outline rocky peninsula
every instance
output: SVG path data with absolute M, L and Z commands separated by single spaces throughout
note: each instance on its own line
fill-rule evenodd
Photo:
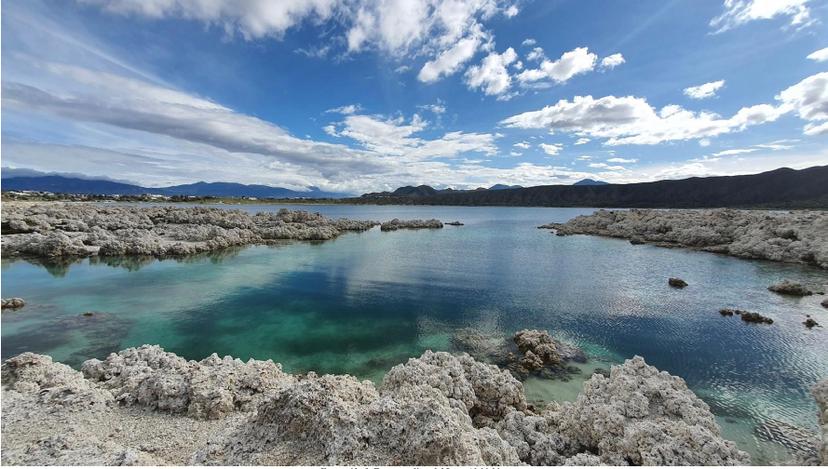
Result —
M 542 227 L 554 229 L 558 235 L 589 234 L 627 239 L 634 244 L 648 243 L 668 247 L 683 247 L 747 258 L 814 265 L 828 270 L 828 212 L 814 211 L 782 211 L 721 209 L 701 210 L 673 210 L 634 209 L 630 210 L 599 210 L 590 215 L 578 216 L 565 223 L 551 223 Z
M 521 382 L 495 365 L 480 363 L 468 355 L 429 351 L 391 369 L 379 386 L 347 375 L 287 374 L 274 361 L 241 360 L 213 355 L 201 361 L 188 361 L 157 346 L 146 345 L 112 354 L 104 360 L 88 360 L 80 372 L 41 355 L 25 353 L 9 359 L 2 365 L 2 464 L 111 464 L 426 465 L 595 465 L 599 464 L 720 465 L 749 464 L 749 456 L 724 439 L 707 405 L 691 392 L 682 379 L 657 370 L 638 356 L 612 368 L 608 377 L 593 374 L 574 403 L 553 403 L 540 410 L 527 404 Z M 534 340 L 539 336 L 531 331 L 520 338 Z M 825 413 L 823 393 L 817 395 Z
M 140 255 L 160 257 L 189 255 L 251 244 L 266 244 L 284 240 L 330 240 L 348 231 L 363 231 L 377 225 L 377 222 L 327 218 L 317 213 L 283 209 L 274 214 L 264 212 L 253 214 L 244 211 L 197 207 L 145 206 L 119 206 L 78 203 L 49 203 L 43 204 L 5 203 L 2 212 L 2 244 L 4 256 L 54 259 L 69 257 Z

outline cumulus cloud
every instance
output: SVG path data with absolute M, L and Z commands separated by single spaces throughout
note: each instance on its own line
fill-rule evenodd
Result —
M 329 113 L 335 113 L 348 115 L 349 114 L 353 114 L 357 112 L 361 111 L 362 107 L 358 104 L 351 104 L 349 105 L 345 105 L 329 109 L 324 112 Z
M 590 163 L 588 166 L 592 168 L 601 169 L 603 169 L 607 171 L 622 171 L 626 170 L 626 168 L 622 166 L 618 166 L 608 165 L 605 163 Z
M 540 47 L 535 47 L 526 55 L 526 59 L 530 61 L 539 61 L 545 59 L 544 50 Z
M 554 156 L 558 155 L 563 148 L 562 144 L 553 143 L 551 144 L 542 143 L 538 145 L 547 155 Z
M 725 80 L 717 80 L 719 81 L 710 82 L 699 85 L 685 88 L 683 91 L 685 95 L 693 99 L 704 99 L 716 96 L 716 94 L 725 84 Z
M 470 89 L 481 89 L 487 95 L 499 95 L 505 98 L 509 97 L 507 93 L 511 86 L 511 78 L 506 67 L 517 59 L 517 55 L 512 47 L 500 54 L 494 52 L 490 53 L 480 64 L 470 67 L 465 74 L 466 82 Z
M 522 156 L 523 154 L 522 152 L 512 151 L 510 153 L 511 156 L 516 157 Z
M 439 115 L 444 114 L 447 110 L 444 102 L 439 98 L 436 103 L 432 104 L 422 105 L 416 107 L 433 113 L 433 114 Z
M 552 61 L 545 58 L 537 69 L 527 69 L 517 75 L 518 82 L 529 83 L 545 79 L 548 79 L 556 83 L 562 83 L 567 81 L 574 76 L 591 71 L 595 68 L 598 57 L 596 54 L 589 52 L 588 48 L 584 47 L 580 47 L 564 53 L 558 60 Z
M 748 127 L 774 121 L 785 114 L 794 113 L 808 122 L 804 128 L 805 135 L 816 135 L 825 133 L 828 129 L 824 122 L 828 120 L 828 71 L 808 77 L 776 95 L 777 105 L 761 104 L 742 108 L 732 116 L 726 118 L 710 112 L 694 112 L 675 105 L 668 105 L 656 111 L 644 98 L 629 96 L 623 97 L 607 96 L 596 99 L 591 96 L 577 96 L 571 100 L 561 100 L 556 104 L 534 111 L 517 114 L 500 122 L 507 127 L 547 129 L 572 133 L 580 137 L 605 139 L 605 143 L 610 145 L 631 144 L 656 144 L 664 142 L 707 138 L 743 130 Z
M 421 69 L 418 75 L 418 79 L 423 82 L 428 83 L 437 81 L 443 77 L 450 75 L 458 71 L 460 67 L 472 58 L 487 38 L 485 33 L 478 27 L 472 31 L 470 35 L 460 40 L 452 47 L 443 51 L 433 60 L 426 62 Z
M 638 159 L 631 159 L 617 157 L 611 158 L 610 158 L 606 160 L 607 162 L 612 163 L 630 164 L 639 162 L 638 161 Z
M 537 42 L 535 39 L 531 38 L 526 38 L 528 39 L 523 40 L 521 44 L 527 47 L 533 46 L 538 43 Z
M 828 47 L 815 51 L 808 55 L 806 58 L 817 62 L 823 62 L 828 60 Z
M 588 161 L 592 159 L 592 156 L 588 155 L 581 155 L 577 157 L 576 156 L 576 160 L 583 161 Z
M 602 58 L 600 64 L 601 68 L 606 69 L 612 69 L 620 65 L 625 63 L 625 59 L 621 53 L 616 53 Z
M 724 0 L 724 12 L 710 21 L 710 26 L 714 28 L 716 33 L 720 33 L 756 20 L 767 20 L 779 17 L 790 17 L 790 26 L 803 27 L 811 24 L 810 10 L 807 4 L 810 0 Z
M 512 146 L 523 149 L 527 149 L 531 146 L 530 145 L 529 143 L 525 141 L 521 141 L 521 142 L 516 143 Z
M 589 138 L 581 137 L 583 138 L 579 138 L 573 143 L 576 145 L 582 145 L 590 142 L 591 141 Z

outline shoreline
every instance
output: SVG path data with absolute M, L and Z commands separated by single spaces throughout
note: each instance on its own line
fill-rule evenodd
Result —
M 502 368 L 477 361 L 466 353 L 427 352 L 391 369 L 379 386 L 347 375 L 287 374 L 274 361 L 242 360 L 214 355 L 198 362 L 185 360 L 156 346 L 143 346 L 111 354 L 106 360 L 88 360 L 79 372 L 39 354 L 24 353 L 3 363 L 3 464 L 181 464 L 436 465 L 685 464 L 708 465 L 750 464 L 749 456 L 724 439 L 709 407 L 690 391 L 682 379 L 650 367 L 639 356 L 612 367 L 608 375 L 592 374 L 576 400 L 537 408 L 527 402 L 523 384 Z M 813 390 L 824 412 L 828 404 L 827 379 Z

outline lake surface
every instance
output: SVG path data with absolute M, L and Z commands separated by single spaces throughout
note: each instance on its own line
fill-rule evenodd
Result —
M 28 304 L 23 310 L 2 314 L 2 357 L 28 351 L 44 353 L 77 367 L 83 360 L 144 343 L 157 344 L 188 359 L 200 359 L 212 353 L 278 361 L 290 372 L 314 371 L 352 374 L 378 381 L 388 368 L 428 349 L 450 350 L 452 332 L 464 326 L 506 335 L 522 328 L 543 328 L 584 348 L 592 358 L 580 378 L 568 382 L 532 380 L 526 384 L 530 399 L 572 399 L 592 370 L 640 354 L 649 363 L 684 378 L 715 412 L 726 436 L 751 453 L 757 463 L 787 458 L 786 448 L 756 436 L 755 426 L 777 420 L 813 432 L 817 428 L 816 408 L 808 388 L 828 375 L 828 329 L 802 326 L 807 313 L 828 327 L 828 311 L 821 307 L 819 294 L 801 299 L 780 296 L 765 290 L 768 285 L 785 278 L 806 282 L 820 289 L 828 282 L 828 272 L 803 266 L 746 260 L 680 249 L 668 249 L 591 236 L 557 237 L 535 226 L 554 221 L 562 222 L 592 209 L 453 207 L 343 206 L 292 206 L 333 216 L 384 221 L 394 218 L 434 218 L 463 221 L 466 226 L 435 230 L 353 233 L 325 243 L 290 243 L 271 247 L 257 246 L 180 260 L 123 259 L 83 260 L 67 266 L 46 268 L 23 261 L 2 261 L 2 297 L 22 296 Z M 753 325 L 717 314 L 725 306 L 757 311 L 774 319 L 774 325 Z M 683 277 L 690 285 L 681 291 L 667 286 L 668 276 Z M 249 211 L 278 210 L 281 206 L 240 206 Z M 80 315 L 88 310 L 99 313 L 89 318 Z

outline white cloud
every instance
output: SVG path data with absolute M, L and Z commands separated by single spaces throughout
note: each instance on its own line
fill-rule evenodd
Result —
M 724 0 L 724 12 L 710 21 L 710 26 L 715 28 L 715 33 L 720 33 L 756 20 L 768 20 L 780 16 L 790 17 L 790 25 L 802 28 L 811 24 L 810 11 L 807 4 L 810 0 Z
M 512 151 L 510 153 L 511 156 L 516 157 L 522 156 L 523 154 L 522 152 Z
M 360 111 L 363 108 L 358 104 L 353 104 L 349 105 L 345 105 L 329 109 L 324 112 L 329 113 L 335 113 L 347 115 L 349 114 L 353 114 Z
M 418 75 L 418 79 L 423 82 L 429 83 L 437 81 L 441 78 L 452 74 L 458 71 L 462 65 L 472 58 L 484 42 L 488 40 L 485 33 L 478 27 L 474 29 L 470 35 L 460 40 L 452 47 L 443 51 L 433 60 L 426 62 L 421 69 Z
M 592 71 L 595 67 L 598 58 L 596 54 L 589 52 L 587 47 L 580 47 L 571 51 L 565 52 L 557 61 L 552 61 L 545 59 L 542 61 L 538 69 L 528 69 L 517 75 L 517 79 L 523 83 L 529 83 L 548 78 L 556 83 L 564 83 L 574 76 L 580 74 Z
M 620 65 L 625 63 L 625 59 L 621 53 L 616 53 L 609 56 L 603 57 L 600 63 L 601 68 L 608 69 L 612 69 Z
M 501 54 L 494 52 L 490 53 L 479 65 L 473 66 L 468 69 L 465 75 L 467 83 L 470 89 L 482 89 L 486 95 L 499 95 L 509 97 L 504 93 L 508 92 L 511 86 L 511 78 L 506 67 L 517 59 L 517 55 L 511 47 Z
M 698 143 L 701 147 L 707 147 L 711 145 L 711 141 L 710 140 L 706 138 L 703 138 L 699 140 Z
M 524 46 L 528 47 L 533 46 L 537 44 L 537 42 L 535 39 L 531 38 L 526 38 L 528 39 L 523 40 L 521 44 Z
M 683 90 L 683 94 L 693 99 L 704 99 L 716 96 L 716 94 L 725 84 L 725 80 L 719 80 L 717 81 L 705 83 L 701 85 L 688 87 Z
M 540 47 L 534 47 L 526 56 L 527 61 L 540 61 L 546 58 L 545 57 L 544 50 Z
M 614 157 L 615 158 L 610 158 L 606 160 L 607 162 L 612 163 L 617 163 L 628 164 L 637 163 L 639 159 L 628 159 L 624 158 Z
M 432 112 L 434 114 L 439 115 L 444 114 L 447 110 L 444 102 L 439 98 L 436 103 L 432 104 L 416 106 L 421 109 Z
M 732 149 L 716 152 L 712 156 L 716 157 L 727 156 L 731 156 L 750 153 L 758 151 L 758 149 L 754 148 L 738 148 L 736 149 Z
M 558 155 L 563 148 L 562 144 L 553 143 L 551 144 L 542 143 L 538 145 L 547 155 L 554 156 Z
M 828 60 L 828 47 L 815 51 L 807 56 L 806 58 L 817 62 L 823 62 Z
M 809 121 L 804 128 L 805 135 L 816 135 L 827 131 L 823 121 L 828 120 L 828 71 L 808 77 L 779 93 L 776 97 L 779 105 L 761 104 L 742 108 L 731 117 L 725 118 L 710 112 L 694 112 L 675 105 L 668 105 L 656 111 L 644 98 L 629 96 L 623 97 L 607 96 L 596 99 L 591 96 L 576 96 L 572 101 L 564 100 L 536 111 L 525 112 L 500 121 L 502 125 L 517 128 L 534 128 L 568 132 L 581 137 L 602 138 L 609 145 L 634 144 L 656 144 L 664 142 L 708 138 L 728 133 L 740 131 L 750 126 L 771 122 L 788 113 L 796 113 L 801 119 Z
M 592 168 L 603 169 L 609 171 L 622 171 L 626 170 L 626 168 L 622 166 L 616 166 L 608 165 L 604 163 L 590 163 L 588 166 Z
M 576 156 L 576 160 L 584 161 L 588 161 L 592 159 L 592 156 L 588 155 L 581 155 L 577 157 Z
M 578 138 L 574 143 L 574 145 L 582 145 L 590 142 L 591 141 L 589 138 L 581 137 L 583 138 Z
M 519 14 L 519 10 L 517 6 L 513 4 L 509 6 L 504 10 L 504 16 L 508 17 L 506 18 L 511 18 Z
M 330 124 L 323 127 L 323 131 L 327 134 L 331 136 L 338 137 L 340 136 L 336 129 L 336 127 L 332 124 Z
M 530 145 L 528 142 L 524 141 L 516 143 L 512 146 L 523 149 L 527 149 L 531 146 Z

